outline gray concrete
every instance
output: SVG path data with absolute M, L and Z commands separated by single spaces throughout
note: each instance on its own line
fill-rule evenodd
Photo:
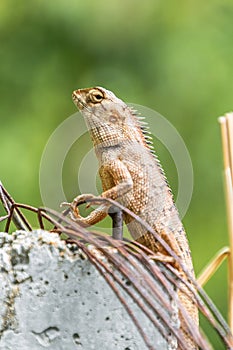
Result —
M 147 349 L 137 329 L 121 304 L 109 286 L 83 254 L 76 249 L 69 249 L 57 234 L 38 230 L 33 232 L 18 231 L 11 235 L 0 232 L 0 350 L 39 350 L 43 349 L 56 350 L 100 349 L 105 350 L 142 350 Z M 137 313 L 137 318 L 144 327 L 156 349 L 176 349 L 176 341 L 170 347 L 139 309 L 130 301 L 131 305 Z M 174 307 L 174 319 L 177 319 L 177 311 Z

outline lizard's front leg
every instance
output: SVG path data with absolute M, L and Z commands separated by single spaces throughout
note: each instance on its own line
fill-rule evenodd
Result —
M 127 168 L 119 159 L 113 160 L 110 164 L 106 164 L 100 168 L 100 175 L 103 185 L 105 191 L 99 196 L 103 198 L 108 198 L 116 200 L 120 197 L 132 190 L 133 186 L 133 182 L 130 174 Z M 89 199 L 96 199 L 96 204 L 98 204 L 98 198 L 90 194 L 84 194 L 75 198 L 72 203 L 63 203 L 70 206 L 71 212 L 71 218 L 76 222 L 84 226 L 90 226 L 95 224 L 101 221 L 108 215 L 108 211 L 111 205 L 107 203 L 105 204 L 101 204 L 98 208 L 94 210 L 86 217 L 82 217 L 79 212 L 78 207 L 79 204 L 83 203 Z
M 122 161 L 118 159 L 116 159 L 102 165 L 99 171 L 100 177 L 103 185 L 104 191 L 100 197 L 116 200 L 121 197 L 133 190 L 133 181 L 130 173 L 128 169 Z

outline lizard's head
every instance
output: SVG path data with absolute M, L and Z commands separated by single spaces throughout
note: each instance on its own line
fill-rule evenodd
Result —
M 135 121 L 130 117 L 131 111 L 129 107 L 121 100 L 115 96 L 112 92 L 100 87 L 95 87 L 93 88 L 79 89 L 73 92 L 73 101 L 84 117 L 92 137 L 94 144 L 101 144 L 104 146 L 112 146 L 117 144 L 126 138 L 127 130 L 134 128 Z
M 99 145 L 105 147 L 118 145 L 123 141 L 127 141 L 139 143 L 146 145 L 146 141 L 143 135 L 141 126 L 134 110 L 133 110 L 125 103 L 114 95 L 112 92 L 101 87 L 95 87 L 93 88 L 79 89 L 73 92 L 73 101 L 84 117 L 92 138 L 94 145 Z

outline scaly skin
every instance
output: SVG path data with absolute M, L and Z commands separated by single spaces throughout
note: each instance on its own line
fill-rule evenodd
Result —
M 99 163 L 99 172 L 103 188 L 102 197 L 114 199 L 132 211 L 149 224 L 169 245 L 180 258 L 190 272 L 194 276 L 191 256 L 186 235 L 173 200 L 171 192 L 158 160 L 152 151 L 136 113 L 111 92 L 103 88 L 98 87 L 77 90 L 73 92 L 73 101 L 84 117 L 91 136 Z M 122 215 L 133 238 L 146 246 L 156 253 L 168 254 L 149 232 L 127 214 Z M 101 205 L 85 218 L 80 216 L 77 204 L 91 196 L 86 194 L 77 197 L 71 205 L 74 219 L 84 226 L 92 225 L 105 218 L 108 214 L 109 205 Z M 179 297 L 183 305 L 195 324 L 198 325 L 198 315 L 197 308 L 184 293 L 179 292 Z M 187 349 L 198 349 L 184 330 L 183 334 L 187 343 Z

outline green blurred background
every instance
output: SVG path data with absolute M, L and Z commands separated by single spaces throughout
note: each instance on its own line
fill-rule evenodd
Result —
M 227 232 L 222 171 L 222 158 L 219 128 L 217 117 L 232 109 L 233 45 L 233 5 L 231 0 L 183 1 L 146 0 L 142 1 L 124 0 L 100 1 L 62 0 L 53 1 L 37 0 L 32 1 L 0 0 L 0 141 L 1 145 L 0 178 L 16 200 L 36 206 L 42 205 L 39 188 L 39 168 L 42 152 L 50 135 L 63 120 L 77 111 L 71 100 L 71 93 L 74 89 L 98 85 L 103 86 L 113 91 L 122 99 L 150 107 L 165 116 L 177 129 L 182 136 L 190 153 L 194 170 L 194 189 L 192 201 L 184 220 L 192 250 L 195 269 L 197 273 L 220 248 L 227 244 Z M 227 271 L 225 263 L 205 288 L 226 318 L 227 316 Z M 76 176 L 70 159 L 64 172 L 65 191 L 70 199 L 76 195 L 75 186 Z M 164 149 L 158 145 L 160 158 L 175 192 L 177 186 L 175 168 Z M 215 348 L 222 349 L 220 343 L 216 339 Z

